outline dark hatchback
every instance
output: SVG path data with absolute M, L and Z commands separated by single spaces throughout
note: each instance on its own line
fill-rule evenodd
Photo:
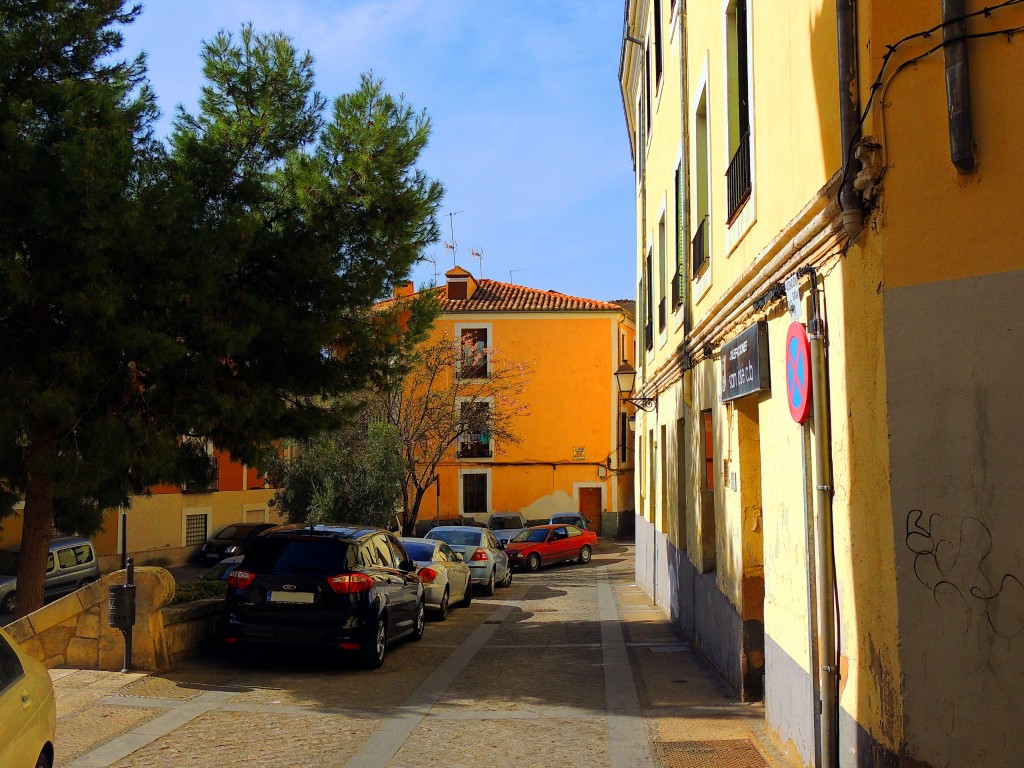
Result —
M 367 667 L 381 667 L 388 644 L 405 636 L 420 640 L 425 629 L 423 585 L 400 541 L 387 530 L 362 526 L 319 526 L 271 531 L 253 540 L 243 559 L 229 577 L 224 613 L 224 641 L 229 648 L 251 643 L 288 643 L 325 646 L 356 652 Z
M 227 557 L 239 555 L 244 553 L 253 539 L 269 529 L 276 527 L 275 523 L 236 523 L 226 527 L 205 543 L 201 548 L 199 554 L 201 560 L 206 563 L 215 562 Z

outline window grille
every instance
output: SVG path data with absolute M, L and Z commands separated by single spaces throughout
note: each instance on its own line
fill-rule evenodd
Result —
M 186 515 L 185 524 L 185 546 L 192 546 L 200 545 L 206 542 L 208 536 L 207 521 L 207 515 L 203 514 L 192 514 Z

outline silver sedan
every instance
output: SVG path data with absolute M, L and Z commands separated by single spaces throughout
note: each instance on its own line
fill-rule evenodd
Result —
M 402 537 L 402 544 L 410 558 L 415 562 L 424 588 L 426 607 L 432 610 L 437 619 L 443 621 L 447 616 L 450 605 L 454 602 L 462 606 L 470 605 L 473 595 L 471 572 L 462 555 L 442 541 L 408 537 Z

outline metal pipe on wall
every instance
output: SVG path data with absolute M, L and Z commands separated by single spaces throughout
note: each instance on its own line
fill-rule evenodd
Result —
M 838 54 L 839 98 L 841 129 L 843 180 L 840 197 L 844 227 L 848 236 L 854 240 L 864 228 L 864 213 L 859 192 L 853 186 L 862 164 L 854 155 L 854 144 L 860 131 L 857 48 L 857 23 L 856 0 L 836 0 Z
M 945 75 L 951 160 L 959 173 L 966 174 L 974 170 L 976 163 L 973 144 L 972 121 L 967 42 L 965 38 L 967 32 L 964 0 L 942 0 Z
M 815 582 L 819 668 L 818 673 L 820 703 L 821 768 L 835 768 L 838 764 L 838 684 L 837 633 L 835 611 L 836 602 L 832 505 L 832 460 L 825 324 L 821 314 L 817 274 L 815 268 L 805 268 L 811 279 L 812 318 L 809 327 L 813 416 L 813 444 L 815 468 L 814 498 L 815 552 Z

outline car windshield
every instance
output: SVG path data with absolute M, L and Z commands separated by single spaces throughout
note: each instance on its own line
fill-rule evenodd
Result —
M 488 527 L 492 530 L 511 530 L 523 528 L 521 521 L 518 517 L 503 517 L 501 518 L 492 518 L 489 523 Z
M 432 561 L 434 558 L 435 545 L 418 542 L 411 542 L 403 539 L 402 544 L 408 555 L 412 560 L 419 561 Z
M 579 518 L 574 515 L 554 515 L 551 519 L 551 523 L 575 523 Z
M 256 573 L 286 576 L 302 576 L 335 575 L 346 568 L 348 545 L 331 538 L 285 537 L 259 537 L 255 542 L 253 549 L 244 557 L 244 569 Z
M 0 574 L 5 575 L 17 575 L 19 560 L 19 552 L 8 550 L 0 550 Z
M 233 540 L 245 538 L 253 529 L 253 526 L 247 526 L 231 525 L 219 532 L 215 538 L 220 539 L 226 539 Z
M 451 545 L 459 545 L 468 546 L 479 545 L 480 541 L 480 533 L 476 531 L 452 530 L 439 530 L 435 529 L 428 532 L 426 538 L 440 540 Z
M 548 529 L 526 529 L 519 534 L 511 541 L 516 542 L 543 542 L 546 540 L 548 533 Z

